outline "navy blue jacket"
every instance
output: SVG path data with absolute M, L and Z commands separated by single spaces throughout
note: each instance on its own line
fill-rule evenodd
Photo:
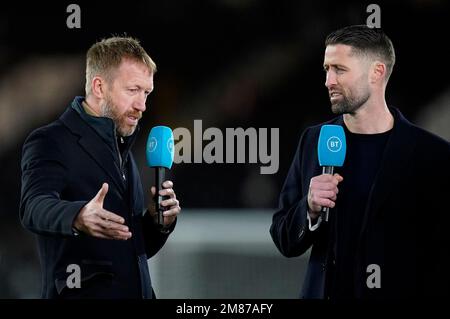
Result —
M 370 192 L 359 237 L 354 239 L 358 242 L 357 259 L 354 263 L 354 295 L 359 298 L 401 298 L 427 296 L 448 296 L 450 284 L 448 273 L 450 245 L 449 232 L 445 230 L 449 224 L 449 206 L 446 200 L 450 193 L 450 171 L 448 167 L 450 160 L 450 143 L 408 122 L 396 108 L 389 109 L 394 117 L 394 125 L 383 154 L 380 168 Z M 273 240 L 280 252 L 287 257 L 300 256 L 312 247 L 306 275 L 301 294 L 302 298 L 328 299 L 330 293 L 327 277 L 327 273 L 334 261 L 331 252 L 333 248 L 333 228 L 332 216 L 339 213 L 339 207 L 330 210 L 330 222 L 321 224 L 317 230 L 310 232 L 307 217 L 307 195 L 311 178 L 321 174 L 317 156 L 317 142 L 322 124 L 332 124 L 343 125 L 343 117 L 339 116 L 331 121 L 306 129 L 301 138 L 294 158 L 281 192 L 278 211 L 274 214 L 270 232 Z M 368 289 L 366 282 L 369 275 L 366 267 L 371 264 L 378 264 L 381 268 L 381 288 Z
M 164 244 L 169 235 L 160 232 L 153 220 L 145 211 L 143 191 L 137 166 L 129 149 L 137 132 L 131 137 L 121 165 L 113 121 L 109 119 L 91 117 L 82 111 L 81 103 L 83 98 L 77 97 L 58 120 L 31 133 L 24 143 L 21 166 L 22 170 L 22 179 L 20 215 L 23 226 L 37 235 L 39 254 L 43 274 L 42 283 L 42 298 L 154 298 L 147 262 Z M 104 182 L 109 183 L 109 190 L 104 201 L 104 208 L 123 217 L 132 234 L 132 238 L 125 241 L 101 239 L 82 234 L 76 236 L 72 228 L 73 222 L 82 207 L 96 195 Z M 79 265 L 81 273 L 81 288 L 69 288 L 66 284 L 66 279 L 74 271 L 66 268 L 72 264 Z M 127 181 L 122 177 L 126 171 Z

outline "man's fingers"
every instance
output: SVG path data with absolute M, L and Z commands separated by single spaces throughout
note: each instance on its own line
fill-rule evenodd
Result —
M 338 190 L 337 186 L 333 183 L 315 183 L 311 185 L 312 188 L 316 190 L 322 190 L 333 191 L 337 193 L 338 191 Z
M 89 228 L 89 233 L 90 235 L 98 238 L 107 239 L 114 239 L 112 237 L 104 233 L 104 229 L 100 226 L 97 224 L 95 224 L 90 227 Z
M 334 208 L 333 207 L 335 206 L 335 202 L 329 199 L 324 198 L 320 198 L 316 200 L 315 199 L 315 204 L 319 206 L 326 207 Z
M 101 232 L 105 235 L 112 239 L 121 240 L 126 240 L 130 238 L 131 238 L 132 234 L 131 232 L 126 232 L 118 230 L 109 229 L 105 229 Z
M 124 219 L 116 214 L 103 210 L 102 214 L 108 218 L 101 218 L 97 223 L 101 228 L 101 233 L 109 238 L 109 239 L 124 240 L 131 238 L 132 234 L 129 230 L 128 226 L 123 225 Z
M 335 202 L 337 198 L 336 194 L 332 191 L 312 190 L 310 189 L 309 193 L 309 197 L 310 199 L 308 200 L 311 206 L 312 207 L 323 206 L 332 208 L 335 206 Z
M 329 182 L 333 183 L 336 185 L 343 180 L 343 177 L 337 173 L 333 175 L 327 174 L 325 174 L 319 175 L 313 178 L 315 181 L 324 183 Z
M 104 210 L 99 211 L 98 216 L 105 220 L 110 220 L 117 223 L 122 224 L 125 222 L 124 218 L 118 215 L 103 209 Z
M 108 220 L 100 219 L 98 222 L 99 225 L 105 229 L 115 230 L 124 232 L 128 232 L 129 230 L 128 226 L 118 223 L 115 222 L 111 220 Z
M 323 191 L 319 190 L 313 191 L 310 190 L 310 195 L 312 205 L 316 205 L 323 206 L 323 203 L 325 203 L 329 200 L 333 201 L 334 202 L 337 198 L 336 194 L 332 191 Z
M 163 189 L 159 191 L 159 194 L 162 196 L 170 196 L 172 198 L 176 198 L 176 196 L 174 190 L 171 188 L 167 188 L 169 189 Z
M 314 195 L 313 199 L 317 199 L 322 198 L 336 200 L 336 194 L 332 191 L 324 191 L 320 190 L 315 192 Z
M 329 174 L 320 174 L 322 175 L 315 176 L 313 179 L 317 180 L 315 181 L 324 182 L 331 182 L 333 180 L 334 176 Z
M 98 203 L 102 205 L 103 207 L 103 204 L 104 200 L 109 188 L 109 186 L 107 183 L 103 183 L 101 188 L 94 198 L 93 200 Z
M 310 188 L 316 190 L 332 190 L 338 192 L 337 185 L 343 180 L 342 176 L 341 176 L 337 174 L 333 175 L 333 176 L 329 174 L 322 174 L 311 179 L 310 184 Z
M 130 233 L 132 232 L 125 231 L 115 230 L 117 229 L 104 228 L 102 224 L 98 223 L 98 224 L 92 227 L 94 235 L 95 234 L 99 234 L 102 236 L 96 236 L 98 237 L 107 239 L 120 240 L 126 240 L 130 238 L 132 234 Z
M 171 199 L 164 200 L 161 202 L 161 206 L 168 207 L 177 206 L 179 204 L 178 200 L 174 198 L 169 198 Z
M 95 237 L 111 240 L 128 240 L 130 237 L 131 239 L 131 233 L 126 234 L 124 233 L 108 230 L 110 231 L 105 230 L 101 230 L 99 231 L 95 231 L 91 234 Z
M 173 182 L 169 180 L 165 181 L 164 181 L 162 185 L 164 188 L 172 188 L 173 186 Z
M 171 209 L 164 212 L 163 211 L 163 216 L 168 217 L 172 216 L 176 216 L 180 213 L 181 209 L 181 207 L 180 206 L 176 206 L 172 208 Z
M 175 220 L 176 216 L 180 213 L 181 209 L 179 205 L 179 201 L 176 199 L 176 195 L 173 189 L 173 182 L 169 180 L 165 180 L 162 184 L 163 189 L 158 191 L 158 196 L 164 196 L 168 199 L 161 200 L 161 206 L 166 210 L 163 212 L 164 220 L 164 224 L 169 225 Z M 156 191 L 155 187 L 151 187 L 152 198 L 155 196 Z M 157 214 L 149 207 L 148 211 L 154 216 Z
M 164 188 L 159 191 L 159 195 L 164 196 L 176 197 L 174 190 L 171 188 Z M 153 196 L 155 196 L 156 190 L 156 189 L 153 185 L 151 188 L 151 192 Z

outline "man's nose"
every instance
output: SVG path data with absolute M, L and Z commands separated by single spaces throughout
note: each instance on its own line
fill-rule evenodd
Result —
M 329 90 L 330 88 L 330 87 L 337 84 L 336 78 L 336 74 L 333 72 L 327 72 L 326 74 L 326 78 L 325 85 Z
M 146 101 L 147 97 L 145 93 L 141 93 L 143 94 L 139 94 L 139 95 L 134 102 L 134 108 L 142 112 L 144 112 L 146 109 Z

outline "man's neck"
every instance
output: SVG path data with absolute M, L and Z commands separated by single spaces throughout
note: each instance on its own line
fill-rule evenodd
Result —
M 86 113 L 92 116 L 97 117 L 102 117 L 102 115 L 94 109 L 88 100 L 88 98 L 87 98 L 82 102 L 82 106 Z M 123 138 L 117 130 L 117 135 L 121 140 L 123 144 Z
M 376 105 L 365 105 L 359 108 L 355 114 L 343 114 L 344 122 L 349 131 L 353 133 L 364 134 L 373 134 L 382 133 L 388 131 L 392 128 L 394 124 L 394 120 L 393 116 L 390 112 L 384 100 L 383 103 Z
M 100 112 L 98 112 L 94 106 L 94 104 L 89 97 L 85 97 L 87 98 L 82 102 L 82 105 L 86 113 L 92 116 L 99 117 L 101 116 Z

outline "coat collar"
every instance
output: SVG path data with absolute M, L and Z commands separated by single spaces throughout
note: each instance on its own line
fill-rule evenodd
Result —
M 112 119 L 104 117 L 98 117 L 90 115 L 84 110 L 82 104 L 85 100 L 85 98 L 80 96 L 75 97 L 70 106 L 79 114 L 83 121 L 89 125 L 105 142 L 109 144 L 114 141 L 115 141 L 116 137 L 116 132 L 115 134 L 116 129 L 115 125 Z
M 60 120 L 68 127 L 71 132 L 79 137 L 78 143 L 111 178 L 118 188 L 123 192 L 126 190 L 121 171 L 121 160 L 119 156 L 116 138 L 115 126 L 112 120 L 107 118 L 96 118 L 78 110 L 77 107 L 81 107 L 82 97 L 76 97 L 72 103 L 61 116 Z M 129 151 L 136 138 L 138 129 L 129 139 L 126 150 Z

